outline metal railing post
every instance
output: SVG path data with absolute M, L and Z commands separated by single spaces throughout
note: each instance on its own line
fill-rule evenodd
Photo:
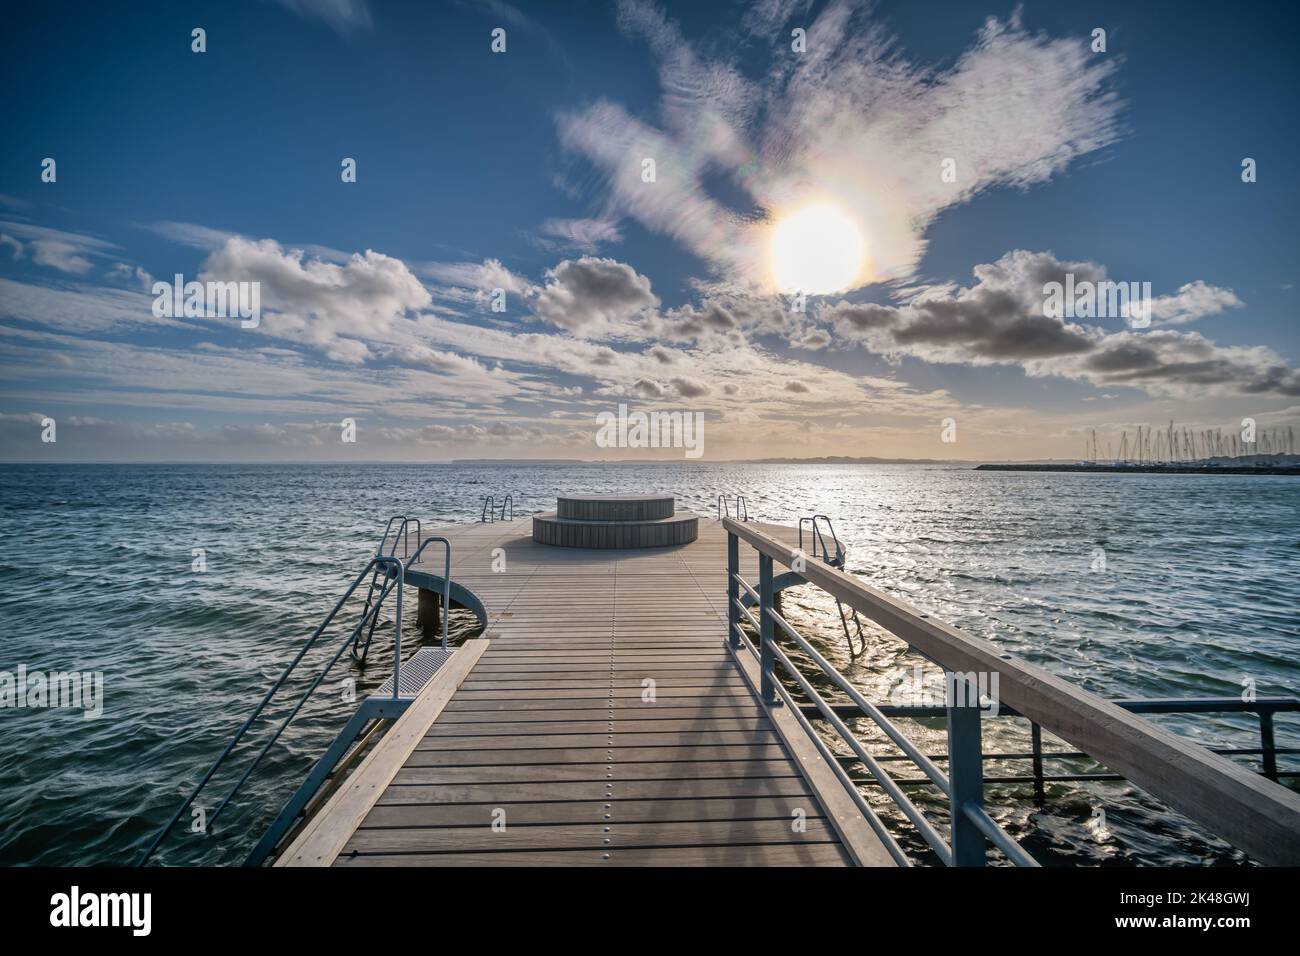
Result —
M 1259 713 L 1260 735 L 1262 755 L 1263 773 L 1270 780 L 1277 782 L 1278 778 L 1275 747 L 1273 720 L 1273 711 L 1261 709 Z
M 764 702 L 771 706 L 777 706 L 780 702 L 775 688 L 774 677 L 775 656 L 772 649 L 775 625 L 772 617 L 775 593 L 773 571 L 773 559 L 761 551 L 759 556 L 760 574 L 760 645 L 761 695 Z
M 401 637 L 403 592 L 405 568 L 401 561 L 396 561 L 397 599 L 395 611 L 393 671 L 393 699 L 397 700 L 399 692 L 401 656 Z
M 742 648 L 742 642 L 738 632 L 740 621 L 740 615 L 737 605 L 740 599 L 740 588 L 737 579 L 739 572 L 739 543 L 738 538 L 733 532 L 728 532 L 728 585 L 727 589 L 728 603 L 728 635 L 729 645 L 734 649 Z
M 1045 797 L 1043 762 L 1042 739 L 1042 732 L 1041 727 L 1037 722 L 1031 721 L 1032 765 L 1032 770 L 1034 778 L 1034 788 L 1035 800 L 1040 803 L 1044 801 Z
M 983 808 L 983 783 L 981 717 L 978 689 L 966 677 L 950 671 L 945 673 L 947 690 L 947 735 L 948 739 L 951 830 L 950 841 L 954 866 L 986 866 L 985 837 L 964 810 L 967 805 Z

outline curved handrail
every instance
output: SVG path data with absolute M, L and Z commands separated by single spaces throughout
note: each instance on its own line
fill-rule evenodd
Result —
M 399 558 L 375 555 L 361 570 L 320 624 L 269 689 L 206 773 L 145 851 L 138 864 L 142 866 L 146 863 L 246 734 L 268 703 L 313 646 L 366 576 L 379 565 L 396 568 L 396 573 L 385 572 L 385 585 L 373 607 L 368 608 L 333 658 L 290 714 L 290 721 L 341 655 L 372 616 L 377 616 L 384 599 L 393 587 L 389 582 L 395 580 L 398 593 L 395 632 L 395 673 L 400 661 L 400 635 L 402 592 L 404 569 Z M 252 770 L 260 761 L 288 724 L 286 720 L 219 806 L 208 823 L 212 823 L 247 779 Z
M 480 523 L 484 523 L 495 520 L 495 502 L 493 496 L 488 495 L 483 497 L 483 507 L 480 519 Z
M 513 495 L 507 495 L 503 500 L 501 506 L 501 520 L 506 521 L 506 514 L 507 504 L 509 507 L 510 520 L 514 521 L 513 506 Z
M 730 517 L 730 512 L 728 502 L 725 494 L 720 494 L 717 496 L 716 509 L 716 520 L 722 520 L 723 517 Z
M 451 561 L 451 543 L 446 537 L 438 536 L 431 536 L 421 541 L 414 554 L 407 562 L 405 569 L 409 570 L 418 560 L 423 551 L 430 543 L 439 542 L 445 546 L 445 560 L 443 580 L 443 599 L 441 621 L 442 632 L 441 643 L 444 650 L 448 648 L 448 623 L 450 607 Z M 397 696 L 397 678 L 395 673 L 393 687 L 393 697 Z

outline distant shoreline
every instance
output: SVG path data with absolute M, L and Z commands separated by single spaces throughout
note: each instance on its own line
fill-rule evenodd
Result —
M 654 465 L 714 466 L 755 465 L 849 466 L 874 465 L 909 465 L 983 471 L 1174 474 L 1215 474 L 1300 475 L 1300 460 L 1295 456 L 1280 456 L 1291 460 L 1270 464 L 1248 465 L 1232 464 L 1227 460 L 1212 464 L 1183 463 L 1177 464 L 1101 464 L 1045 460 L 1022 462 L 988 462 L 977 459 L 857 458 L 844 457 L 693 460 L 671 459 L 631 459 L 609 460 L 579 459 L 463 459 L 418 461 L 404 460 L 146 460 L 124 461 L 100 460 L 48 460 L 24 459 L 0 460 L 0 467 L 51 466 L 142 467 L 441 467 L 496 467 L 579 466 L 632 467 Z
M 1081 463 L 1037 463 L 1023 464 L 998 463 L 978 465 L 975 470 L 988 471 L 1095 473 L 1184 474 L 1211 475 L 1285 475 L 1300 476 L 1300 464 L 1258 465 L 1216 465 L 1179 464 L 1125 465 Z

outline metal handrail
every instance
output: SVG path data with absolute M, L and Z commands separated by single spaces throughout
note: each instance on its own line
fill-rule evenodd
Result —
M 1300 770 L 1278 770 L 1276 757 L 1300 754 L 1300 748 L 1276 747 L 1273 731 L 1273 716 L 1278 713 L 1300 712 L 1300 697 L 1268 697 L 1244 702 L 1238 697 L 1219 698 L 1167 698 L 1117 699 L 1112 702 L 1130 712 L 1144 714 L 1243 713 L 1255 716 L 1259 723 L 1260 747 L 1210 747 L 1212 753 L 1227 756 L 1260 756 L 1260 775 L 1272 780 L 1282 777 L 1300 777 Z M 1044 783 L 1085 780 L 1104 781 L 1124 780 L 1121 775 L 1108 773 L 1049 774 L 1044 772 L 1043 760 L 1093 759 L 1081 750 L 1043 750 L 1041 728 L 1030 720 L 1031 750 L 1027 752 L 984 752 L 983 761 L 1031 760 L 1031 776 L 1002 775 L 985 777 L 985 783 L 1034 783 L 1036 798 L 1042 799 Z M 882 705 L 879 709 L 884 715 L 911 718 L 944 718 L 947 709 L 938 706 Z M 840 719 L 869 716 L 856 703 L 831 703 L 831 708 Z M 1027 718 L 1003 704 L 999 706 L 998 718 Z M 896 780 L 901 785 L 932 784 L 930 779 L 924 777 Z M 875 758 L 884 763 L 908 759 L 903 756 L 880 755 Z M 799 706 L 805 716 L 816 715 L 817 706 L 810 704 Z M 930 759 L 937 762 L 947 761 L 947 754 L 931 754 Z
M 806 562 L 800 577 L 856 610 L 944 669 L 950 692 L 947 707 L 952 860 L 958 865 L 982 865 L 988 839 L 979 819 L 966 804 L 982 805 L 983 781 L 979 699 L 972 695 L 978 677 L 987 678 L 1000 710 L 1011 710 L 1069 741 L 1093 759 L 1262 862 L 1291 866 L 1300 861 L 1300 795 L 1090 692 L 946 624 L 827 563 Z M 802 560 L 803 553 L 757 529 L 729 519 L 723 522 L 728 535 L 728 598 L 739 599 L 739 542 L 742 538 L 759 552 L 760 578 L 759 647 L 762 698 L 771 706 L 782 691 L 774 673 L 778 664 L 772 569 L 774 560 L 788 567 Z M 729 600 L 729 629 L 733 650 L 743 646 L 736 602 Z M 951 691 L 966 685 L 965 707 Z
M 726 494 L 718 494 L 716 505 L 716 520 L 731 516 L 730 506 Z M 746 498 L 742 495 L 735 495 L 736 518 L 747 523 L 749 518 Z
M 509 520 L 514 521 L 513 504 L 513 495 L 507 495 L 503 500 L 501 506 L 501 516 L 500 520 L 505 521 L 507 506 L 509 506 Z
M 495 521 L 495 502 L 493 496 L 488 495 L 483 497 L 483 505 L 479 523 L 485 523 Z
M 849 796 L 894 860 L 901 866 L 911 866 L 910 862 L 902 848 L 875 811 L 863 797 L 835 755 L 816 732 L 807 718 L 800 710 L 789 691 L 777 681 L 774 686 L 774 691 L 781 703 L 789 709 L 813 743 L 825 762 L 835 774 Z M 732 646 L 746 648 L 757 657 L 761 655 L 738 624 L 732 624 Z M 757 625 L 742 605 L 737 603 L 732 606 L 737 608 L 757 630 Z M 797 679 L 802 679 L 802 675 L 797 675 Z
M 809 517 L 804 517 L 799 519 L 799 549 L 803 552 L 803 530 L 805 522 L 811 523 L 812 557 L 817 558 L 834 567 L 841 568 L 845 566 L 846 551 L 835 532 L 830 518 L 822 513 Z M 844 606 L 837 598 L 836 604 L 850 657 L 855 660 L 861 651 L 854 643 L 855 632 L 859 642 L 865 650 L 865 637 L 862 631 L 862 626 L 856 610 L 850 608 L 850 613 L 846 614 Z M 831 557 L 824 536 L 819 527 L 818 521 L 823 520 L 836 548 L 835 557 Z M 851 617 L 855 630 L 850 630 L 849 622 Z M 821 554 L 817 555 L 819 542 L 821 547 Z
M 395 626 L 394 687 L 400 663 L 400 637 L 404 571 L 401 561 L 395 557 L 375 555 L 354 579 L 324 619 L 263 697 L 167 824 L 157 835 L 143 854 L 138 865 L 146 863 L 234 750 L 275 694 L 313 646 L 366 576 L 377 566 L 386 566 L 385 583 L 378 600 L 366 611 L 330 661 L 217 808 L 207 823 L 209 828 L 247 779 L 345 650 L 372 616 L 377 616 L 386 596 L 396 587 L 397 601 Z
M 923 839 L 946 865 L 954 865 L 956 852 L 832 708 L 781 647 L 772 638 L 770 627 L 757 626 L 764 649 L 755 650 L 737 622 L 733 626 L 737 637 L 761 660 L 771 660 L 763 675 L 766 703 L 774 703 L 778 694 L 794 709 L 802 711 L 770 671 L 773 665 L 780 664 L 845 743 L 917 830 Z M 873 705 L 868 701 L 800 634 L 777 612 L 770 602 L 760 599 L 760 618 L 780 627 L 817 664 L 823 675 L 848 695 L 861 709 L 926 775 L 946 796 L 953 797 L 955 791 L 948 777 L 911 741 Z M 771 577 L 770 559 L 760 553 L 760 572 L 765 580 Z M 738 572 L 728 571 L 737 584 L 753 595 L 753 589 Z M 1019 856 L 1030 862 L 1021 862 L 1016 854 L 1007 854 L 1020 865 L 1038 865 L 1022 852 Z M 754 627 L 754 621 L 738 599 L 734 605 Z M 908 863 L 900 850 L 894 857 L 901 864 Z M 970 801 L 962 801 L 963 814 Z M 769 564 L 766 569 L 761 568 L 765 558 Z M 875 813 L 867 815 L 869 822 Z
M 396 515 L 389 518 L 375 553 L 378 557 L 382 555 L 394 522 L 401 522 L 390 549 L 388 556 L 395 556 L 396 547 L 399 539 L 403 542 L 403 557 L 407 557 L 409 553 L 409 546 L 408 539 L 410 524 L 414 523 L 418 542 L 421 532 L 421 524 L 419 518 L 409 518 L 405 515 Z
M 761 670 L 760 693 L 766 705 L 786 704 L 806 725 L 807 716 L 774 673 L 780 665 L 844 742 L 945 865 L 985 863 L 985 852 L 982 844 L 976 853 L 967 835 L 961 835 L 963 823 L 969 823 L 980 836 L 1002 850 L 1018 867 L 1039 865 L 982 811 L 982 776 L 975 791 L 965 780 L 952 780 L 872 704 L 791 625 L 774 609 L 773 558 L 759 549 L 760 594 L 739 574 L 738 541 L 735 532 L 728 528 L 728 582 L 730 643 L 734 647 L 745 647 L 758 658 Z M 819 671 L 850 698 L 950 800 L 950 840 L 946 840 L 846 724 L 775 640 L 775 628 L 780 627 L 817 666 Z M 903 850 L 846 775 L 840 780 L 893 859 L 901 865 L 911 865 Z M 955 752 L 959 739 L 970 740 L 970 733 L 955 736 L 957 701 L 950 709 L 950 751 Z M 759 619 L 756 623 L 738 596 L 741 587 L 758 603 Z M 759 648 L 755 648 L 739 624 L 742 615 L 759 634 Z M 812 522 L 814 558 L 820 534 L 816 517 Z M 827 524 L 841 556 L 842 550 L 827 518 Z M 988 833 L 985 823 L 996 832 L 996 839 Z M 822 538 L 822 556 L 829 556 Z M 831 761 L 843 774 L 839 760 Z M 973 739 L 979 748 L 978 730 Z M 802 553 L 802 519 L 800 529 Z
M 823 514 L 816 514 L 810 517 L 801 517 L 798 524 L 799 538 L 799 549 L 803 552 L 803 530 L 805 522 L 810 523 L 811 527 L 810 539 L 812 543 L 812 558 L 818 558 L 818 543 L 821 545 L 821 558 L 824 562 L 836 567 L 843 567 L 845 553 L 842 545 L 835 532 L 830 518 Z M 824 521 L 836 548 L 836 556 L 832 559 L 823 534 L 820 530 L 818 520 Z
M 423 531 L 419 518 L 410 518 L 405 515 L 396 515 L 389 518 L 375 553 L 376 558 L 385 556 L 383 552 L 394 522 L 401 521 L 387 557 L 395 557 L 398 540 L 402 541 L 404 558 L 409 555 L 409 529 L 414 522 L 417 544 Z M 360 663 L 364 663 L 368 655 L 378 617 L 372 619 L 363 645 L 360 632 L 353 641 L 350 652 L 353 659 Z M 377 567 L 372 573 L 371 579 L 366 598 L 365 608 L 369 609 L 378 580 L 379 571 Z
M 416 563 L 424 550 L 430 543 L 439 542 L 445 546 L 445 560 L 443 580 L 443 593 L 441 623 L 442 632 L 441 637 L 441 645 L 444 650 L 448 648 L 448 621 L 450 613 L 451 553 L 451 542 L 446 537 L 438 536 L 431 536 L 421 541 L 414 554 L 407 562 L 406 567 L 407 572 Z M 395 672 L 393 688 L 393 697 L 397 696 L 397 681 Z

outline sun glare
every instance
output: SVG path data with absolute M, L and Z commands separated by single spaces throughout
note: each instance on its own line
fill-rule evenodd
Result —
M 812 295 L 826 294 L 847 290 L 856 284 L 864 265 L 865 244 L 857 225 L 838 207 L 828 202 L 805 207 L 777 221 L 772 230 L 770 251 L 772 278 L 781 292 L 801 292 Z

